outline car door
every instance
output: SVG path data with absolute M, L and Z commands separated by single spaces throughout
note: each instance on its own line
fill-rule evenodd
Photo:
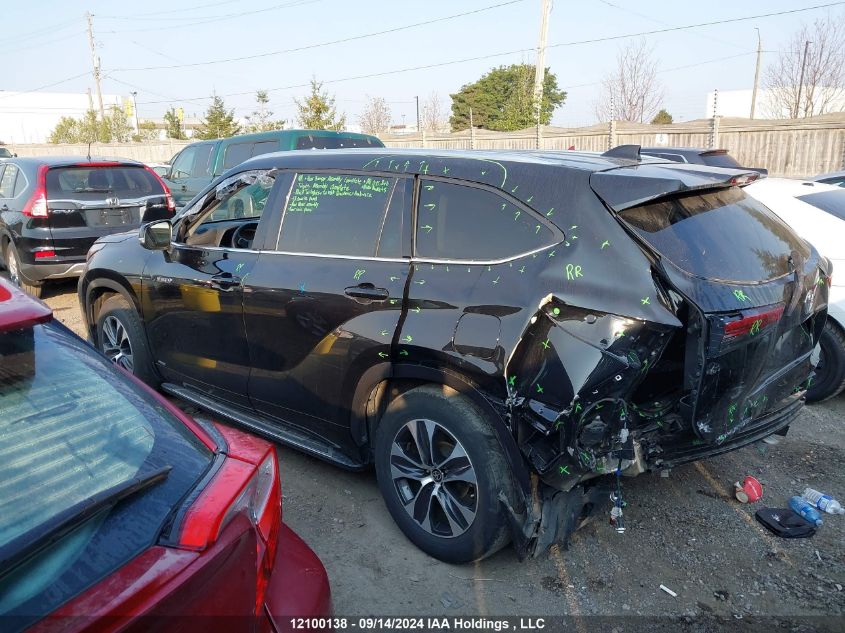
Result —
M 361 375 L 370 369 L 388 371 L 394 357 L 396 331 L 401 318 L 410 251 L 410 207 L 414 179 L 398 175 L 321 172 L 292 173 L 277 244 L 260 254 L 245 285 L 244 308 L 252 365 L 248 393 L 256 410 L 320 436 L 341 447 L 350 442 L 350 402 Z
M 247 386 L 250 368 L 250 359 L 243 317 L 243 281 L 251 272 L 258 258 L 258 251 L 252 247 L 255 239 L 261 239 L 274 209 L 274 177 L 265 170 L 249 170 L 227 178 L 189 209 L 174 228 L 174 243 L 170 250 L 152 252 L 145 267 L 142 282 L 143 308 L 149 341 L 160 372 L 167 380 L 192 386 L 218 399 L 248 407 Z M 234 210 L 243 199 L 251 199 L 249 216 Z
M 167 181 L 177 207 L 183 207 L 208 185 L 212 177 L 212 168 L 211 164 L 215 143 L 201 143 L 187 146 L 174 158 L 170 171 L 170 177 Z

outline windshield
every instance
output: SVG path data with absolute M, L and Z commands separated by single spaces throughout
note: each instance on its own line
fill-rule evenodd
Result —
M 797 199 L 802 201 L 830 214 L 841 220 L 845 220 L 845 189 L 838 191 L 826 191 L 800 196 Z
M 796 252 L 804 259 L 809 256 L 808 248 L 787 225 L 762 204 L 747 196 L 738 186 L 723 189 L 691 193 L 624 210 L 618 215 L 634 228 L 641 237 L 682 270 L 700 277 L 734 281 L 767 281 L 791 272 L 789 258 Z
M 41 616 L 94 583 L 155 541 L 166 516 L 209 466 L 211 454 L 187 428 L 158 402 L 145 394 L 85 344 L 55 322 L 0 334 L 0 487 L 0 548 L 9 548 L 37 530 L 46 530 L 71 508 L 132 479 L 173 464 L 173 471 L 166 481 L 96 515 L 83 526 L 67 534 L 14 570 L 0 569 L 0 616 L 21 614 Z

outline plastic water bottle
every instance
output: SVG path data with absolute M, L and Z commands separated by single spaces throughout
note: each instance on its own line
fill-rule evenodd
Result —
M 799 496 L 792 496 L 789 501 L 789 505 L 792 510 L 809 522 L 814 523 L 817 527 L 822 525 L 823 522 L 819 513 L 818 510 L 805 499 Z
M 834 499 L 830 496 L 811 488 L 806 488 L 802 495 L 803 498 L 820 510 L 829 514 L 845 514 L 845 510 L 838 501 Z

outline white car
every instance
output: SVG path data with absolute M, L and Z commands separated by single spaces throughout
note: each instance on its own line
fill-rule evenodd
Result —
M 822 183 L 780 178 L 765 178 L 744 188 L 746 193 L 760 201 L 793 227 L 795 231 L 814 245 L 820 253 L 830 259 L 833 265 L 833 275 L 830 289 L 828 319 L 818 347 L 819 357 L 816 377 L 807 392 L 807 401 L 816 402 L 833 397 L 845 389 L 845 188 Z

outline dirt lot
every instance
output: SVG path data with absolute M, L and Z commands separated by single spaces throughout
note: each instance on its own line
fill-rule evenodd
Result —
M 509 548 L 475 565 L 451 566 L 431 559 L 412 546 L 395 526 L 384 507 L 372 472 L 351 474 L 286 448 L 281 448 L 285 520 L 313 547 L 327 565 L 338 615 L 541 615 L 684 616 L 717 615 L 730 617 L 829 615 L 841 624 L 845 615 L 845 516 L 829 516 L 814 538 L 791 541 L 773 537 L 754 520 L 753 512 L 762 505 L 785 507 L 788 498 L 808 485 L 845 499 L 845 394 L 831 402 L 806 408 L 779 446 L 752 446 L 703 462 L 676 468 L 667 479 L 651 473 L 624 482 L 627 533 L 619 535 L 601 517 L 575 534 L 571 548 L 521 563 Z M 53 287 L 46 298 L 59 319 L 78 332 L 82 331 L 73 283 Z M 763 502 L 746 507 L 732 499 L 732 483 L 752 473 L 764 484 Z M 675 598 L 660 590 L 661 583 L 679 594 Z

